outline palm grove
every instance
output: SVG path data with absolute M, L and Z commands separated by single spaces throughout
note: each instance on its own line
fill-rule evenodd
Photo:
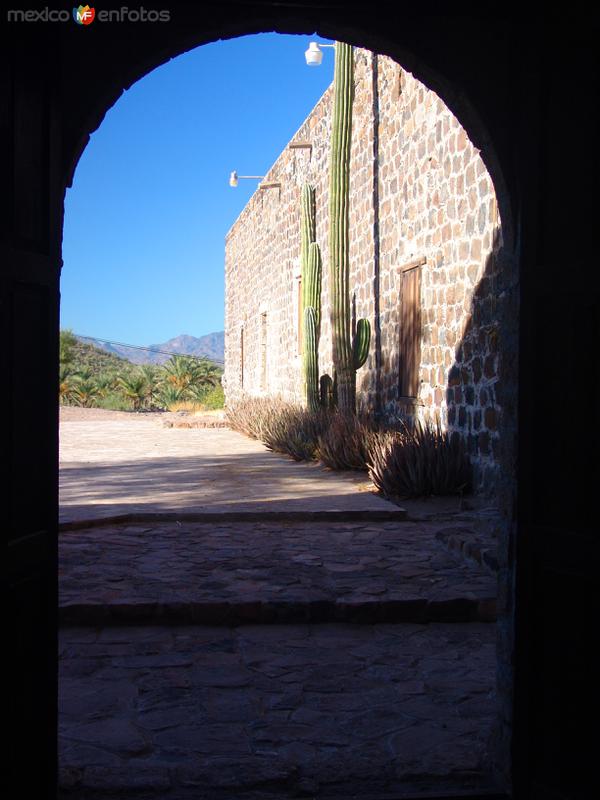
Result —
M 60 333 L 60 354 L 59 397 L 61 404 L 134 411 L 149 410 L 209 409 L 223 407 L 223 393 L 221 385 L 222 369 L 207 359 L 179 355 L 173 356 L 163 365 L 148 364 L 136 365 L 92 345 L 81 343 L 71 331 L 63 329 Z

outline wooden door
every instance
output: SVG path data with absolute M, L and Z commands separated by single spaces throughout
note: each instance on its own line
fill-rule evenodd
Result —
M 402 269 L 400 277 L 401 281 L 400 290 L 400 322 L 399 395 L 400 399 L 414 399 L 418 397 L 420 381 L 421 339 L 421 266 L 423 262 L 419 261 Z

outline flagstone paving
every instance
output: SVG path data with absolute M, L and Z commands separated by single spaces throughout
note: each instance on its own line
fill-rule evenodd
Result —
M 415 625 L 302 625 L 219 627 L 68 628 L 61 632 L 60 765 L 61 798 L 143 797 L 245 800 L 303 797 L 396 798 L 424 787 L 453 790 L 488 786 L 489 738 L 494 720 L 495 626 L 475 623 Z
M 366 490 L 365 476 L 332 473 L 315 464 L 296 464 L 227 429 L 164 429 L 154 417 L 98 413 L 64 413 L 61 427 L 60 642 L 60 798 L 75 800 L 151 800 L 274 800 L 301 797 L 388 800 L 427 791 L 485 790 L 490 787 L 490 745 L 495 719 L 495 626 L 489 623 L 495 616 L 494 512 L 470 510 L 455 498 L 410 505 L 408 514 Z
M 197 622 L 212 624 L 237 624 L 248 622 L 338 621 L 376 622 L 389 621 L 451 621 L 492 620 L 497 578 L 478 565 L 471 565 L 442 546 L 436 537 L 440 524 L 420 522 L 262 522 L 219 523 L 177 522 L 103 526 L 60 533 L 60 603 L 62 623 L 85 624 L 132 621 Z

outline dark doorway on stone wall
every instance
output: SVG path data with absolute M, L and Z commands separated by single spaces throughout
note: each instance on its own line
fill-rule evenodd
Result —
M 126 463 L 117 475 L 106 469 L 106 482 L 124 502 L 119 512 L 88 524 L 67 520 L 61 533 L 63 579 L 61 616 L 62 710 L 61 796 L 74 798 L 102 792 L 159 792 L 167 798 L 207 797 L 348 796 L 355 793 L 378 797 L 436 792 L 494 794 L 497 726 L 495 596 L 498 562 L 490 542 L 504 543 L 504 522 L 483 503 L 408 504 L 408 515 L 377 497 L 352 502 L 329 475 L 302 472 L 303 494 L 256 495 L 251 504 L 185 512 L 171 507 L 144 512 L 145 501 L 162 481 L 193 480 L 198 465 L 185 455 L 166 466 L 157 459 L 147 460 L 147 486 L 131 509 L 124 489 L 140 483 L 135 462 Z M 403 372 L 396 382 L 400 400 L 418 396 L 421 272 L 402 272 L 402 299 L 411 298 L 400 347 Z M 252 447 L 230 453 L 216 452 L 208 468 L 232 481 L 231 498 L 239 489 L 239 476 L 262 487 L 294 480 L 295 463 L 271 460 L 270 473 L 261 483 L 262 462 Z M 472 313 L 450 375 L 464 368 L 466 342 L 474 326 L 496 324 L 492 300 L 500 258 L 490 262 L 474 292 Z M 259 311 L 259 388 L 268 389 L 271 312 Z M 448 423 L 457 426 L 461 402 L 451 378 L 447 387 Z M 237 327 L 242 376 L 251 343 L 245 327 Z M 513 475 L 508 476 L 502 502 L 510 503 Z

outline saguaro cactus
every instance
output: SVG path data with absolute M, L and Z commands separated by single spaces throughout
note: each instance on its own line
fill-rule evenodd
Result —
M 315 242 L 311 242 L 309 248 L 305 276 L 303 280 L 303 300 L 305 308 L 312 307 L 315 312 L 317 326 L 319 326 L 321 309 L 321 277 L 322 273 L 321 254 L 319 245 Z
M 306 389 L 307 405 L 310 411 L 317 411 L 319 407 L 318 345 L 317 333 L 318 329 L 315 310 L 312 306 L 308 306 L 304 310 L 303 320 L 304 324 L 304 372 Z
M 334 95 L 331 142 L 329 191 L 329 213 L 330 217 L 329 240 L 331 311 L 333 362 L 336 373 L 338 406 L 342 411 L 354 413 L 356 402 L 356 370 L 366 362 L 370 341 L 370 323 L 365 319 L 358 320 L 355 338 L 351 336 L 351 312 L 349 282 L 349 195 L 354 63 L 352 46 L 336 41 L 335 50 Z
M 321 257 L 319 245 L 314 241 L 316 224 L 314 190 L 309 184 L 305 184 L 302 189 L 301 204 L 301 236 L 302 316 L 304 349 L 303 354 L 303 364 L 305 395 L 308 408 L 313 411 L 319 409 L 318 352 L 321 299 Z
M 316 240 L 316 222 L 315 199 L 315 190 L 310 184 L 306 183 L 302 186 L 301 195 L 301 244 L 300 255 L 301 271 L 303 283 L 303 300 L 306 286 L 304 282 L 305 275 L 308 262 L 308 256 L 310 244 Z

